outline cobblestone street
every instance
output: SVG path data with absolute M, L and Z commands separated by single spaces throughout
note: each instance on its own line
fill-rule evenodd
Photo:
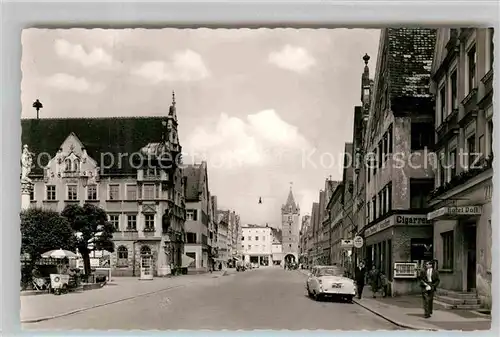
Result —
M 286 271 L 280 268 L 261 268 L 240 273 L 231 272 L 226 276 L 215 278 L 208 275 L 191 277 L 199 279 L 184 286 L 89 310 L 68 316 L 31 324 L 24 324 L 22 329 L 85 329 L 89 327 L 100 330 L 115 329 L 158 329 L 162 330 L 175 329 L 232 329 L 284 329 L 297 330 L 301 329 L 352 330 L 395 330 L 396 326 L 355 304 L 331 302 L 315 302 L 306 296 L 304 276 L 297 271 Z M 47 302 L 59 298 L 47 296 Z

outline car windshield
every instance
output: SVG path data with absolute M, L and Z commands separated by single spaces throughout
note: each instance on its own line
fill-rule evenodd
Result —
M 343 270 L 340 268 L 336 267 L 333 267 L 329 268 L 322 268 L 318 270 L 318 275 L 319 277 L 324 276 L 343 276 Z

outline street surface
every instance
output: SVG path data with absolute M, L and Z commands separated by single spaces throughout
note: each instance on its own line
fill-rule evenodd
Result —
M 215 330 L 228 329 L 233 330 L 242 329 L 246 330 L 259 329 L 283 329 L 298 330 L 302 329 L 347 330 L 394 330 L 398 328 L 356 304 L 331 302 L 317 302 L 307 297 L 305 286 L 305 276 L 297 271 L 286 271 L 278 267 L 256 269 L 240 273 L 231 271 L 229 275 L 217 278 L 204 278 L 202 282 L 195 282 L 184 287 L 177 288 L 93 309 L 68 316 L 35 323 L 23 324 L 22 328 L 29 330 L 50 329 L 95 329 L 99 330 L 116 329 L 128 330 L 135 329 L 152 330 L 187 329 L 191 330 L 208 329 Z

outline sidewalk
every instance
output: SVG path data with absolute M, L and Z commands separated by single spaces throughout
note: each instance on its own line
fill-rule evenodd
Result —
M 458 310 L 448 310 L 434 302 L 433 314 L 431 318 L 425 319 L 423 309 L 422 299 L 421 295 L 411 295 L 405 296 L 381 298 L 379 295 L 375 300 L 369 286 L 365 285 L 362 299 L 354 298 L 354 302 L 377 315 L 403 328 L 415 330 L 428 330 L 432 331 L 441 330 L 456 330 L 463 331 L 486 330 L 491 329 L 491 317 L 474 311 Z M 308 275 L 309 270 L 299 270 L 303 275 Z
M 354 302 L 372 312 L 401 327 L 416 330 L 457 330 L 462 331 L 489 330 L 491 327 L 491 317 L 473 311 L 459 310 L 448 310 L 438 304 L 434 303 L 434 308 L 432 317 L 425 319 L 423 310 L 422 297 L 419 295 L 412 295 L 382 298 L 378 296 L 374 300 L 369 286 L 364 287 L 362 300 L 355 299 Z
M 31 323 L 59 317 L 126 300 L 184 286 L 192 283 L 222 276 L 225 271 L 215 271 L 217 272 L 194 275 L 185 275 L 168 278 L 158 278 L 148 281 L 141 281 L 136 277 L 116 277 L 109 283 L 101 289 L 75 292 L 59 296 L 51 294 L 24 296 L 20 296 L 21 305 L 20 316 L 21 323 Z

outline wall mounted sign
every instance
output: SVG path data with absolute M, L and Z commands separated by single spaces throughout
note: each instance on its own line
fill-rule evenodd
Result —
M 370 236 L 387 228 L 392 226 L 393 224 L 394 218 L 395 217 L 391 216 L 390 217 L 381 222 L 378 223 L 372 226 L 365 230 L 365 237 L 366 237 Z
M 432 224 L 432 221 L 428 220 L 426 215 L 396 215 L 396 219 L 395 221 L 396 225 L 404 224 L 405 225 L 428 225 Z
M 441 217 L 466 216 L 474 216 L 482 214 L 482 206 L 455 206 L 453 207 L 443 207 L 439 209 L 432 212 L 428 213 L 427 218 L 430 220 L 437 219 Z
M 401 262 L 394 263 L 394 278 L 416 278 L 418 269 L 417 268 L 418 264 L 416 263 Z
M 356 236 L 353 240 L 353 246 L 358 249 L 362 248 L 364 243 L 364 241 L 362 237 L 360 236 Z
M 352 248 L 353 246 L 353 240 L 349 239 L 342 239 L 341 242 L 341 248 L 346 248 L 344 249 Z

